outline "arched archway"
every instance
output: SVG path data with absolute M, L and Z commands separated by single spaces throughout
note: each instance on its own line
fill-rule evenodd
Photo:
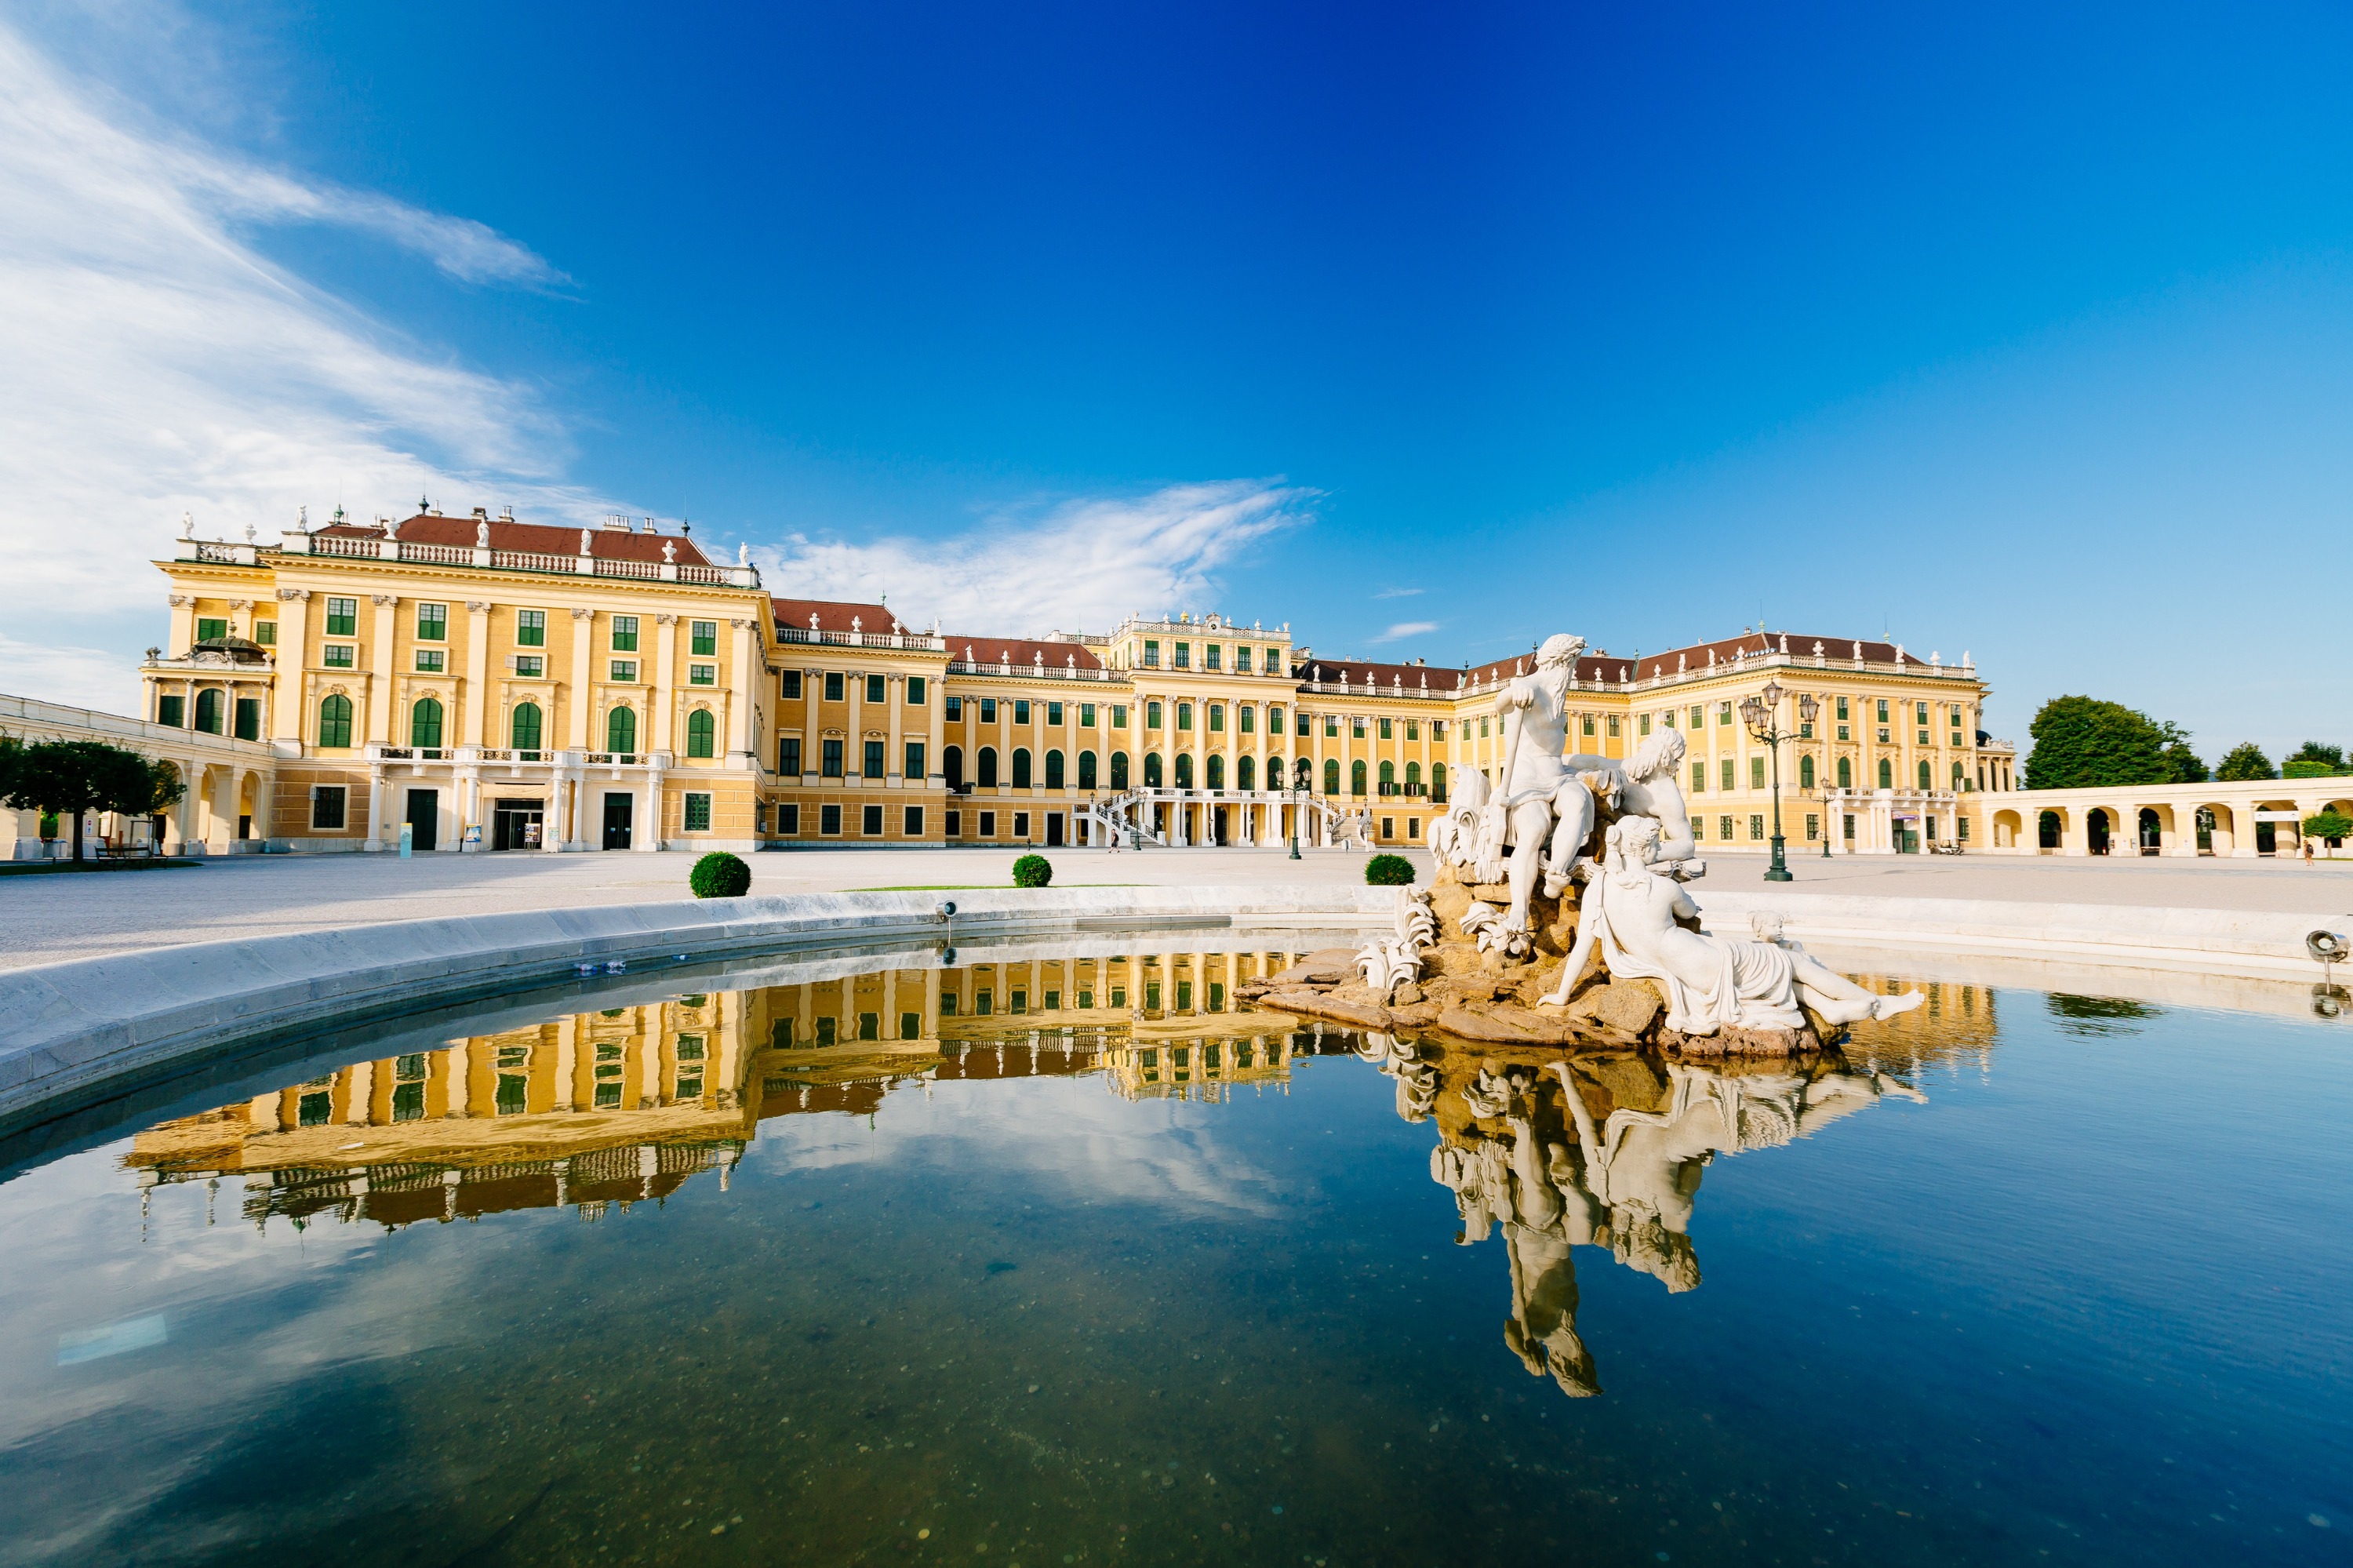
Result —
M 2164 824 L 2158 811 L 2155 808 L 2144 807 L 2137 811 L 2136 825 L 2136 842 L 2139 853 L 2145 856 L 2161 853 L 2164 831 Z
M 2110 853 L 2113 830 L 2108 810 L 2095 807 L 2085 815 L 2087 852 L 2093 855 L 2105 855 Z
M 993 788 L 998 785 L 998 757 L 996 748 L 989 747 L 979 747 L 976 757 L 976 782 L 979 788 Z
M 1011 787 L 1018 789 L 1031 788 L 1033 784 L 1032 772 L 1032 755 L 1027 747 L 1016 747 L 1011 754 Z
M 2063 824 L 2061 813 L 2055 810 L 2044 810 L 2039 814 L 2037 831 L 2037 847 L 2043 851 L 2056 852 L 2063 846 Z
M 2020 814 L 2017 810 L 2003 810 L 1995 812 L 1992 821 L 1993 847 L 2022 850 L 2027 847 L 2021 841 L 2023 826 Z
M 965 783 L 963 749 L 955 744 L 944 747 L 942 758 L 943 779 L 951 791 L 961 790 Z

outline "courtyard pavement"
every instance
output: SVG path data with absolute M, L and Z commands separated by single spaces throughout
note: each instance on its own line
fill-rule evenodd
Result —
M 554 855 L 356 854 L 221 857 L 189 870 L 0 878 L 0 969 L 195 941 L 270 935 L 375 922 L 685 897 L 691 855 L 617 853 Z M 2163 906 L 2338 916 L 2353 913 L 2353 859 L 2306 867 L 2295 862 L 1894 856 L 1792 860 L 1792 892 Z M 1363 853 L 1307 850 L 1297 863 L 1280 851 L 1191 849 L 1130 852 L 1064 849 L 1052 852 L 1058 885 L 1211 885 L 1353 883 L 1362 878 Z M 766 895 L 913 886 L 1009 886 L 1015 848 L 895 851 L 811 851 L 753 854 L 754 893 Z M 1763 888 L 1764 857 L 1712 857 L 1704 888 Z M 1409 856 L 1429 875 L 1426 854 Z

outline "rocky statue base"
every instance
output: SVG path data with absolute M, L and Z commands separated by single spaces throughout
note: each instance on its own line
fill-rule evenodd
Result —
M 1613 979 L 1588 942 L 1577 985 L 1562 988 L 1562 968 L 1576 946 L 1577 914 L 1574 896 L 1530 895 L 1527 953 L 1515 955 L 1500 943 L 1481 944 L 1479 909 L 1502 909 L 1511 897 L 1509 886 L 1472 883 L 1451 865 L 1441 867 L 1431 889 L 1408 893 L 1405 902 L 1428 909 L 1437 938 L 1410 955 L 1418 963 L 1367 976 L 1364 952 L 1345 948 L 1320 950 L 1286 970 L 1239 990 L 1240 999 L 1271 1008 L 1379 1033 L 1444 1036 L 1491 1045 L 1650 1047 L 1687 1059 L 1785 1058 L 1819 1053 L 1847 1033 L 1802 1005 L 1803 1022 L 1792 1028 L 1756 1028 L 1724 1022 L 1707 1035 L 1669 1028 L 1667 1000 L 1654 979 Z M 1556 1006 L 1541 1000 L 1566 988 L 1569 1000 Z

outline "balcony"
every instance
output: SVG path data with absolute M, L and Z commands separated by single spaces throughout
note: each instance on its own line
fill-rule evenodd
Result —
M 797 627 L 779 623 L 776 630 L 778 642 L 934 652 L 944 652 L 945 637 L 935 633 L 905 632 L 867 632 L 861 630 L 843 631 Z
M 1073 662 L 1061 666 L 1049 665 L 1035 658 L 1030 664 L 1018 664 L 1008 660 L 994 662 L 951 659 L 946 673 L 956 675 L 993 675 L 1052 680 L 1063 680 L 1126 684 L 1130 683 L 1130 673 L 1100 667 L 1079 667 Z
M 264 557 L 298 556 L 462 567 L 482 570 L 644 580 L 756 589 L 761 584 L 757 568 L 747 564 L 730 567 L 689 563 L 622 560 L 582 555 L 557 555 L 404 541 L 392 537 L 353 537 L 289 531 L 280 546 L 182 539 L 178 543 L 177 559 L 248 566 L 263 564 Z

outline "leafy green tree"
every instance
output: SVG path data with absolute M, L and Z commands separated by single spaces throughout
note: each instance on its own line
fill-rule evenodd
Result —
M 2202 777 L 2203 769 L 2179 729 L 2120 705 L 2077 694 L 2047 701 L 2028 728 L 2033 743 L 2021 778 L 2025 789 L 2039 789 L 2178 781 L 2192 765 Z
M 2227 781 L 2268 779 L 2277 777 L 2266 755 L 2253 742 L 2244 742 L 2234 747 L 2224 758 L 2214 774 L 2218 780 Z
M 2158 724 L 2158 728 L 2165 740 L 2162 756 L 2172 769 L 2171 779 L 2177 782 L 2205 782 L 2211 778 L 2208 767 L 2189 744 L 2189 736 L 2169 721 Z
M 2353 837 L 2353 819 L 2331 808 L 2306 818 L 2302 824 L 2304 835 L 2308 839 L 2323 840 L 2333 849 L 2338 846 L 2345 838 Z
M 72 818 L 73 860 L 83 860 L 84 815 L 92 810 L 137 816 L 160 811 L 185 796 L 185 787 L 171 768 L 128 748 L 94 741 L 51 741 L 10 747 L 0 762 L 0 788 L 5 789 L 5 803 L 13 808 L 37 810 Z
M 1407 885 L 1414 883 L 1416 873 L 1413 864 L 1404 857 L 1390 853 L 1380 853 L 1373 856 L 1366 863 L 1365 880 L 1369 885 Z
M 2306 739 L 2296 752 L 2284 759 L 2281 771 L 2284 778 L 2301 778 L 2342 776 L 2353 771 L 2347 764 L 2342 747 Z

